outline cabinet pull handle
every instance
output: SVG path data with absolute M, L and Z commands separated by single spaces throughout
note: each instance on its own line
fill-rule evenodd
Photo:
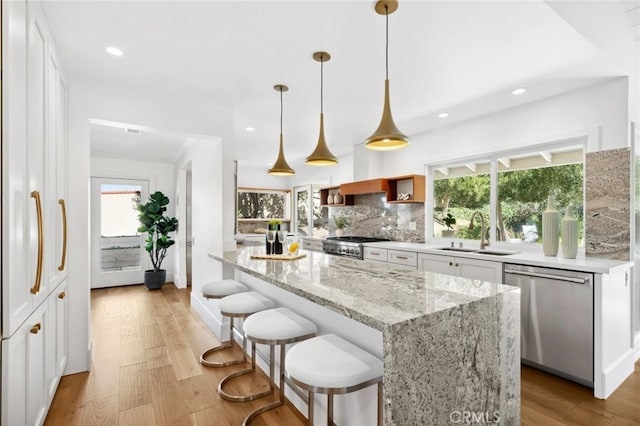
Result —
M 42 207 L 41 202 L 40 195 L 38 191 L 31 191 L 31 197 L 35 199 L 37 216 L 38 224 L 38 252 L 37 267 L 35 281 L 34 286 L 29 290 L 33 294 L 37 294 L 40 290 L 42 274 L 43 260 L 43 250 L 44 246 L 43 237 L 43 224 Z
M 449 262 L 449 266 L 453 266 L 453 262 Z
M 458 267 L 460 265 L 457 263 L 455 263 L 455 267 Z
M 41 329 L 41 323 L 36 323 L 30 330 L 30 332 L 33 334 L 38 334 L 38 333 Z
M 67 219 L 66 208 L 64 199 L 59 199 L 58 202 L 61 208 L 63 225 L 63 240 L 62 255 L 60 264 L 58 267 L 59 272 L 65 269 L 66 258 L 67 244 Z
M 59 300 L 60 299 L 64 299 L 66 297 L 66 293 L 64 291 L 62 292 L 58 295 Z
M 527 277 L 539 278 L 543 278 L 560 281 L 564 281 L 579 284 L 589 284 L 590 280 L 590 276 L 586 276 L 583 278 L 560 276 L 559 275 L 542 273 L 526 271 L 522 271 L 510 269 L 505 269 L 504 273 L 507 274 L 519 275 Z
M 381 254 L 378 252 L 370 252 L 371 255 L 379 256 Z
M 396 256 L 397 259 L 408 260 L 408 257 L 406 256 Z

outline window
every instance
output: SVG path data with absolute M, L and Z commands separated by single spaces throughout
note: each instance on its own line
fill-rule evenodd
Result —
M 320 193 L 318 185 L 306 185 L 294 188 L 295 206 L 296 204 L 294 231 L 303 236 L 326 237 L 328 234 L 328 207 L 320 205 Z
M 280 219 L 289 220 L 290 216 L 290 190 L 284 190 L 264 189 L 246 188 L 238 188 L 238 212 L 237 210 L 238 219 Z
M 551 148 L 497 154 L 489 158 L 468 160 L 463 164 L 438 165 L 431 168 L 433 180 L 433 236 L 480 240 L 480 227 L 477 218 L 471 230 L 470 219 L 475 211 L 482 213 L 486 226 L 488 239 L 513 243 L 541 243 L 541 220 L 549 195 L 554 196 L 557 210 L 565 215 L 569 208 L 578 221 L 580 242 L 583 237 L 584 182 L 583 157 L 583 145 L 556 145 Z M 454 225 L 451 218 L 455 219 Z

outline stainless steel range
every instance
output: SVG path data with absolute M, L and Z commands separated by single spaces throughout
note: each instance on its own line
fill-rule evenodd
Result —
M 359 259 L 363 259 L 364 252 L 363 247 L 363 243 L 385 241 L 389 241 L 388 239 L 369 237 L 346 236 L 344 237 L 329 237 L 323 241 L 323 251 L 330 254 L 350 257 Z

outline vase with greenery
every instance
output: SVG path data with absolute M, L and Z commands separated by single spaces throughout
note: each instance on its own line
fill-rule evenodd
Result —
M 336 227 L 337 228 L 335 233 L 337 237 L 345 236 L 344 235 L 344 228 L 346 228 L 350 223 L 350 221 L 348 217 L 344 216 L 334 216 L 333 220 Z
M 455 237 L 455 231 L 453 227 L 456 223 L 456 219 L 455 218 L 451 213 L 446 213 L 448 214 L 444 217 L 442 219 L 447 227 L 447 229 L 442 231 L 442 237 L 447 238 L 451 238 Z
M 166 280 L 166 270 L 160 268 L 166 256 L 168 248 L 175 244 L 175 241 L 171 238 L 169 234 L 177 230 L 178 222 L 176 218 L 165 215 L 169 202 L 169 198 L 159 191 L 150 195 L 147 203 L 139 203 L 137 209 L 139 213 L 138 217 L 141 225 L 137 231 L 141 233 L 147 232 L 148 236 L 145 242 L 145 249 L 149 254 L 153 268 L 145 271 L 144 282 L 148 289 L 152 290 L 161 288 Z

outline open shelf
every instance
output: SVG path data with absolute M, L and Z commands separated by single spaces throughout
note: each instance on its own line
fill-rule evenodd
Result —
M 329 194 L 333 197 L 340 191 L 341 186 L 331 186 L 333 187 L 328 187 L 320 189 L 320 202 L 321 206 L 334 207 L 350 206 L 354 205 L 354 195 L 343 195 L 343 203 L 334 203 L 328 204 L 327 201 Z
M 425 201 L 425 175 L 407 175 L 405 176 L 400 176 L 387 179 L 388 183 L 387 200 L 388 203 L 417 203 Z M 409 199 L 405 200 L 398 200 L 398 194 L 409 194 Z

